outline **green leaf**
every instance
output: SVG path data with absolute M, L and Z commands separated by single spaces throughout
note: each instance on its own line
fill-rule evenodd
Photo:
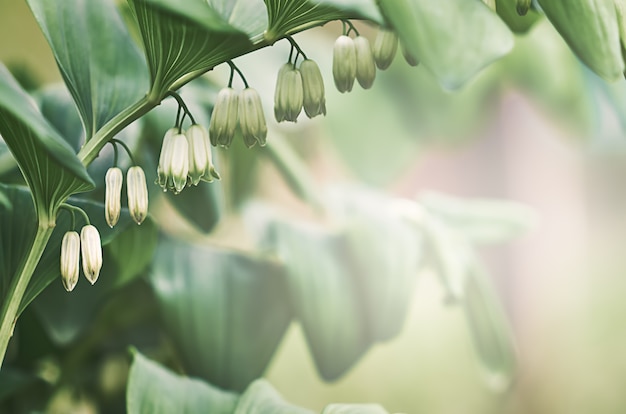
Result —
M 458 88 L 486 66 L 509 52 L 513 47 L 514 39 L 510 30 L 482 1 L 452 0 L 380 0 L 378 4 L 385 16 L 396 30 L 409 51 L 431 70 L 444 87 L 452 89 Z
M 311 3 L 333 6 L 338 9 L 344 12 L 354 16 L 353 13 L 357 16 L 366 19 L 379 23 L 383 23 L 383 19 L 378 8 L 374 0 L 307 0 Z
M 34 97 L 38 104 L 41 112 L 48 121 L 70 145 L 75 152 L 78 152 L 84 139 L 84 132 L 80 116 L 77 110 L 71 95 L 67 89 L 63 84 L 56 84 L 37 91 Z
M 521 235 L 534 225 L 536 221 L 536 216 L 530 208 L 519 203 L 509 201 L 485 199 L 477 199 L 465 200 L 446 195 L 428 192 L 419 197 L 420 203 L 432 214 L 438 217 L 448 226 L 461 234 L 469 241 L 475 243 L 498 243 L 510 240 Z
M 272 387 L 270 383 L 262 379 L 253 382 L 240 397 L 235 410 L 233 414 L 313 414 L 313 411 L 295 406 L 284 401 L 281 395 Z
M 88 139 L 108 121 L 124 109 L 138 101 L 148 90 L 146 66 L 139 50 L 133 41 L 112 0 L 94 0 L 86 2 L 81 0 L 68 0 L 61 3 L 48 0 L 28 0 L 28 3 L 52 50 L 64 80 L 73 97 L 83 122 Z
M 193 72 L 203 72 L 219 64 L 242 54 L 251 49 L 252 45 L 247 34 L 228 24 L 208 3 L 197 0 L 191 0 L 183 3 L 173 0 L 130 0 L 129 3 L 137 21 L 141 34 L 151 76 L 151 94 L 160 97 L 169 89 L 177 89 L 176 82 L 183 76 Z M 257 10 L 257 19 L 263 18 L 265 10 Z
M 39 381 L 41 381 L 37 376 L 17 369 L 13 369 L 10 367 L 4 367 L 0 374 L 0 402 L 1 402 L 15 393 L 30 386 Z
M 137 351 L 133 351 L 133 361 L 129 375 L 126 398 L 127 410 L 129 414 L 209 413 L 214 414 L 230 414 L 234 411 L 238 396 L 232 393 L 223 391 L 199 380 L 180 376 L 173 373 L 145 357 Z
M 504 390 L 510 386 L 516 366 L 515 345 L 503 310 L 497 297 L 482 271 L 475 264 L 466 280 L 465 297 L 462 303 L 476 350 L 482 363 L 487 370 L 487 375 L 488 384 L 498 391 Z
M 50 125 L 34 105 L 32 101 L 20 87 L 4 66 L 0 66 L 0 133 L 14 156 L 32 192 L 39 220 L 54 221 L 58 205 L 73 193 L 90 190 L 95 186 L 91 179 L 71 148 Z
M 295 33 L 306 27 L 310 27 L 322 24 L 328 21 L 341 19 L 360 18 L 373 16 L 377 16 L 377 12 L 371 7 L 371 1 L 367 0 L 364 4 L 357 5 L 358 2 L 350 0 L 292 0 L 288 1 L 278 0 L 264 0 L 267 7 L 268 22 L 268 26 L 265 36 L 266 40 L 271 43 L 283 36 Z M 336 7 L 336 6 L 347 6 L 344 10 Z
M 346 256 L 350 254 L 350 247 L 345 236 L 339 233 L 327 231 L 319 228 L 291 222 L 276 220 L 269 223 L 262 233 L 261 245 L 267 248 L 273 248 L 286 267 L 290 296 L 293 303 L 295 315 L 301 324 L 319 373 L 326 380 L 334 380 L 346 372 L 365 352 L 371 344 L 362 299 L 356 290 L 353 276 Z
M 342 210 L 338 216 L 343 219 L 348 246 L 348 253 L 344 259 L 349 261 L 349 270 L 355 280 L 354 289 L 361 293 L 370 339 L 383 341 L 388 340 L 400 333 L 414 295 L 423 250 L 421 233 L 414 228 L 407 226 L 407 222 L 393 210 L 390 200 L 376 193 L 361 190 L 341 188 L 330 197 L 339 202 Z
M 163 318 L 188 372 L 201 377 L 225 389 L 242 390 L 252 381 L 261 376 L 292 318 L 282 269 L 274 263 L 240 253 L 163 239 L 158 246 L 150 277 L 151 282 L 163 312 Z
M 150 216 L 140 225 L 130 225 L 107 245 L 105 251 L 105 259 L 112 260 L 115 264 L 115 286 L 120 286 L 129 282 L 141 274 L 147 267 L 150 263 L 157 245 L 158 237 L 158 227 Z
M 621 77 L 624 70 L 624 65 L 622 56 L 618 23 L 614 0 L 538 0 L 546 15 L 577 56 L 596 73 L 607 80 L 614 81 Z
M 324 408 L 321 414 L 389 414 L 382 406 L 375 404 L 331 404 Z
M 528 12 L 526 15 L 522 16 L 519 15 L 516 9 L 516 0 L 496 0 L 496 10 L 501 19 L 504 21 L 513 32 L 521 34 L 528 32 L 535 22 L 541 18 L 541 15 L 532 8 Z

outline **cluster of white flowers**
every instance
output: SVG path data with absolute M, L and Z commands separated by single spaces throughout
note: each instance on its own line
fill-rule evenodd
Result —
M 100 236 L 98 230 L 93 225 L 87 224 L 82 229 L 80 235 L 75 231 L 68 231 L 64 236 L 62 241 L 60 261 L 60 270 L 64 287 L 68 292 L 72 291 L 78 282 L 80 262 L 82 255 L 82 266 L 83 272 L 88 281 L 93 285 L 97 281 L 102 265 L 102 250 Z
M 308 117 L 312 118 L 321 114 L 326 115 L 325 96 L 325 91 L 322 76 L 318 66 L 312 59 L 303 59 L 298 69 L 295 63 L 288 62 L 283 65 L 279 71 L 276 84 L 274 104 L 274 111 L 275 117 L 278 122 L 288 121 L 297 123 L 297 119 L 303 108 Z
M 211 145 L 208 132 L 205 127 L 199 124 L 193 124 L 185 131 L 178 127 L 172 128 L 167 131 L 164 137 L 157 170 L 157 182 L 165 191 L 170 190 L 177 194 L 181 192 L 187 185 L 196 185 L 201 181 L 211 182 L 215 179 L 221 179 L 212 162 Z
M 376 77 L 376 69 L 385 70 L 390 66 L 396 54 L 398 45 L 398 36 L 392 31 L 381 28 L 378 33 L 372 48 L 367 38 L 357 35 L 354 39 L 347 35 L 339 36 L 335 42 L 333 53 L 333 76 L 336 87 L 342 93 L 351 91 L 356 79 L 363 89 L 370 89 Z M 410 66 L 417 66 L 419 62 L 402 46 L 403 55 Z

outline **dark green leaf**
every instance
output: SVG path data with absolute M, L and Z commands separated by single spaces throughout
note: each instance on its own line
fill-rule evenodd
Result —
M 313 4 L 323 4 L 332 6 L 346 13 L 354 16 L 358 16 L 362 18 L 368 19 L 374 22 L 382 23 L 383 20 L 379 10 L 374 0 L 307 0 Z
M 291 315 L 282 269 L 275 264 L 240 253 L 194 245 L 165 239 L 160 242 L 151 271 L 150 279 L 162 308 L 164 319 L 189 373 L 205 378 L 212 383 L 227 389 L 242 390 L 252 381 L 261 376 L 285 331 L 291 319 Z
M 109 0 L 69 0 L 60 2 L 45 0 L 28 0 L 29 5 L 50 45 L 62 75 L 73 97 L 84 124 L 87 140 L 108 121 L 124 109 L 138 101 L 148 90 L 146 66 L 139 50 L 134 43 L 115 6 L 114 2 Z
M 157 245 L 158 237 L 158 228 L 154 221 L 150 217 L 139 226 L 135 225 L 134 223 L 130 225 L 107 245 L 105 251 L 106 255 L 105 258 L 112 260 L 115 264 L 116 273 L 114 286 L 120 286 L 126 284 L 141 274 L 147 267 L 151 261 Z
M 41 380 L 34 375 L 17 369 L 13 369 L 10 367 L 3 367 L 3 369 L 0 373 L 0 402 L 15 393 Z
M 57 206 L 66 198 L 73 193 L 90 190 L 94 185 L 91 179 L 71 148 L 49 124 L 34 105 L 32 101 L 20 87 L 4 67 L 0 65 L 0 132 L 15 158 L 33 194 L 38 218 L 46 220 L 54 220 Z
M 43 115 L 48 121 L 72 147 L 77 153 L 84 141 L 84 132 L 80 116 L 77 110 L 71 95 L 67 89 L 63 84 L 57 84 L 41 90 L 36 93 L 35 98 Z
M 195 379 L 182 377 L 169 371 L 135 351 L 128 381 L 126 400 L 128 414 L 137 414 L 207 413 L 216 414 L 230 414 L 234 411 L 238 396 L 230 392 L 226 392 Z
M 239 398 L 234 414 L 313 414 L 313 411 L 295 406 L 284 401 L 281 395 L 272 387 L 270 383 L 263 379 L 259 379 L 252 383 Z
M 284 1 L 282 0 L 264 0 L 267 7 L 268 23 L 268 27 L 264 37 L 270 43 L 285 35 L 296 33 L 304 28 L 322 24 L 328 21 L 340 19 L 360 18 L 367 17 L 375 17 L 377 13 L 372 8 L 371 0 L 367 0 L 364 4 L 357 5 L 355 1 L 345 0 L 325 0 L 321 1 L 297 0 Z M 345 10 L 335 7 L 340 5 L 346 5 Z
M 218 64 L 235 57 L 250 49 L 252 45 L 247 35 L 229 24 L 208 4 L 199 0 L 194 0 L 183 3 L 172 0 L 131 0 L 130 5 L 136 18 L 142 37 L 151 77 L 151 94 L 161 97 L 169 88 L 176 89 L 175 82 L 185 75 L 194 72 L 206 71 Z
M 624 65 L 622 56 L 618 23 L 614 0 L 538 0 L 546 15 L 577 56 L 595 72 L 607 80 L 616 80 L 621 77 L 624 70 Z
M 385 16 L 396 30 L 409 51 L 425 66 L 432 71 L 444 87 L 452 89 L 460 87 L 484 67 L 506 54 L 512 49 L 514 42 L 512 33 L 502 21 L 481 1 L 453 0 L 380 0 L 378 4 Z

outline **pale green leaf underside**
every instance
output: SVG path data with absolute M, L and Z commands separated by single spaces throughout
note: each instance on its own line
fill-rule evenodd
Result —
M 538 0 L 541 7 L 554 26 L 577 56 L 595 72 L 602 77 L 608 80 L 616 80 L 622 76 L 624 68 L 615 0 Z
M 28 0 L 29 5 L 50 45 L 64 80 L 75 101 L 85 128 L 88 139 L 108 121 L 124 109 L 138 101 L 148 91 L 147 72 L 145 62 L 139 50 L 133 41 L 112 0 L 65 0 L 60 2 L 47 0 Z
M 22 89 L 4 66 L 0 66 L 0 133 L 14 156 L 33 194 L 38 216 L 53 219 L 59 203 L 72 193 L 93 189 L 94 184 L 72 149 L 45 119 L 36 106 L 34 102 Z
M 396 30 L 409 51 L 427 67 L 431 70 L 444 87 L 452 89 L 460 87 L 484 67 L 506 54 L 512 49 L 514 42 L 513 34 L 499 17 L 481 1 L 471 0 L 380 0 L 378 4 L 385 16 Z
M 232 393 L 223 391 L 199 380 L 183 377 L 175 374 L 146 358 L 139 352 L 135 350 L 128 381 L 126 402 L 128 414 L 167 414 L 178 413 L 193 414 L 197 413 L 230 414 L 234 411 L 238 396 Z
M 382 406 L 375 404 L 331 404 L 325 408 L 322 412 L 322 414 L 389 414 Z

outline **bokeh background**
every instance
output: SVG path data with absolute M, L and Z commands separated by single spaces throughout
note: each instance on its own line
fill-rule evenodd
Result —
M 506 310 L 518 343 L 519 371 L 510 390 L 502 393 L 489 389 L 473 350 L 465 320 L 459 308 L 446 306 L 442 289 L 430 273 L 421 274 L 402 334 L 388 343 L 376 345 L 346 376 L 334 383 L 325 383 L 318 377 L 299 326 L 293 323 L 269 366 L 267 377 L 288 401 L 318 410 L 331 402 L 377 402 L 391 412 L 448 414 L 467 413 L 565 414 L 626 412 L 626 396 L 622 389 L 626 379 L 626 192 L 626 137 L 626 89 L 622 82 L 608 86 L 580 64 L 545 19 L 534 26 L 528 34 L 517 37 L 514 52 L 486 69 L 459 91 L 444 91 L 424 67 L 410 68 L 399 56 L 389 70 L 379 73 L 371 91 L 356 89 L 346 96 L 334 91 L 331 76 L 331 48 L 339 29 L 332 24 L 295 37 L 306 52 L 318 62 L 326 77 L 328 116 L 280 128 L 308 158 L 308 163 L 321 185 L 340 181 L 364 183 L 399 197 L 410 197 L 429 189 L 457 196 L 503 198 L 523 203 L 535 210 L 539 219 L 533 229 L 514 242 L 479 251 Z M 0 60 L 36 85 L 61 81 L 53 57 L 24 1 L 0 0 Z M 236 61 L 264 97 L 272 100 L 275 75 L 289 49 L 286 43 Z M 267 184 L 275 173 L 268 167 L 258 195 L 282 200 L 286 205 L 298 205 L 287 189 Z M 227 78 L 227 70 L 218 69 L 210 75 L 216 79 Z M 362 26 L 363 33 L 373 39 L 374 31 Z

